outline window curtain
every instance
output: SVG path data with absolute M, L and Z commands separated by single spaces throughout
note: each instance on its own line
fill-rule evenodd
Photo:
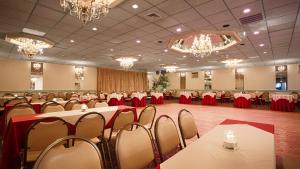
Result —
M 103 68 L 98 68 L 97 71 L 97 89 L 98 91 L 109 92 L 132 91 L 143 91 L 147 90 L 148 86 L 147 85 L 147 74 L 144 72 L 139 72 L 127 71 L 111 69 Z

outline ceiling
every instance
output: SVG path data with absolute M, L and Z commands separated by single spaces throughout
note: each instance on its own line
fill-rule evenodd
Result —
M 225 66 L 219 61 L 225 58 L 239 58 L 244 60 L 242 66 L 268 65 L 294 63 L 300 63 L 300 27 L 299 0 L 126 0 L 115 8 L 111 9 L 108 15 L 101 20 L 85 25 L 76 18 L 63 11 L 59 4 L 59 0 L 0 0 L 0 32 L 20 32 L 24 27 L 46 32 L 45 37 L 55 42 L 55 46 L 50 49 L 45 49 L 43 56 L 38 56 L 36 60 L 55 63 L 62 63 L 78 65 L 84 65 L 119 68 L 119 63 L 112 58 L 126 56 L 137 57 L 141 59 L 135 64 L 134 69 L 139 70 L 151 71 L 158 70 L 162 64 L 168 65 L 175 64 L 182 70 L 210 69 Z M 186 55 L 170 50 L 166 51 L 169 40 L 175 36 L 201 30 L 230 30 L 237 31 L 241 36 L 243 45 L 238 45 L 219 52 L 203 59 L 197 58 L 191 55 Z M 18 53 L 15 46 L 0 39 L 0 58 L 27 59 Z M 262 12 L 263 20 L 245 25 L 241 24 L 239 18 L 248 16 Z M 146 16 L 150 13 L 155 13 L 159 15 L 159 19 Z M 245 8 L 251 8 L 251 13 L 242 13 Z M 133 9 L 132 4 L 137 4 L 139 8 Z M 253 31 L 259 31 L 259 35 L 254 35 Z M 93 26 L 99 29 L 93 32 Z M 180 27 L 181 33 L 175 30 Z M 142 43 L 135 43 L 138 39 Z M 223 28 L 228 23 L 229 27 Z M 261 48 L 259 44 L 265 44 Z M 74 39 L 74 43 L 69 42 Z

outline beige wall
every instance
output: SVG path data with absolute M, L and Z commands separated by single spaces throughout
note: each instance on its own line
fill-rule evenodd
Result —
M 275 67 L 273 66 L 264 66 L 262 67 L 257 67 L 247 68 L 241 69 L 241 70 L 244 75 L 244 89 L 247 90 L 275 90 Z
M 203 90 L 204 88 L 204 73 L 205 72 L 201 71 L 199 72 L 198 73 L 198 78 L 192 78 L 192 72 L 187 72 L 186 75 L 186 88 L 188 89 Z
M 291 90 L 300 90 L 300 74 L 299 70 L 298 65 L 294 64 L 295 65 L 288 65 L 288 69 L 287 67 L 288 73 L 288 89 Z
M 215 90 L 234 90 L 235 88 L 235 73 L 233 69 L 217 69 L 212 71 L 212 89 Z
M 0 91 L 22 90 L 28 90 L 30 87 L 30 63 L 28 62 L 20 61 L 16 60 L 12 60 L 0 59 Z
M 70 65 L 54 64 L 48 63 L 44 63 L 43 86 L 44 90 L 75 90 L 75 82 L 79 82 L 82 90 L 96 90 L 97 86 L 97 69 L 94 67 L 84 67 L 84 74 L 85 76 L 84 80 L 76 80 L 74 73 L 74 66 Z M 30 90 L 30 62 L 25 61 L 2 59 L 0 62 L 1 66 L 0 67 L 0 77 L 1 81 L 0 86 L 0 91 L 23 90 Z
M 178 73 L 168 73 L 167 75 L 170 83 L 170 87 L 169 85 L 168 89 L 180 89 L 180 74 Z

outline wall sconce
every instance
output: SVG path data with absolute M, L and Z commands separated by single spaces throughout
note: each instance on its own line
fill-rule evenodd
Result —
M 181 72 L 180 75 L 180 77 L 185 77 L 186 76 L 186 72 Z
M 33 62 L 31 62 L 31 74 L 34 75 L 42 75 L 43 73 L 43 63 Z
M 84 80 L 84 67 L 82 66 L 75 66 L 75 78 L 79 80 Z
M 278 66 L 277 69 L 279 72 L 284 72 L 286 70 L 286 66 L 282 65 L 280 66 Z

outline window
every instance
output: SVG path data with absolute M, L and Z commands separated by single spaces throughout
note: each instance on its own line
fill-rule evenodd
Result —
M 280 66 L 275 66 L 275 70 L 276 82 L 275 86 L 276 90 L 283 91 L 288 90 L 287 79 L 288 81 L 287 76 L 287 67 L 286 65 L 282 65 Z

